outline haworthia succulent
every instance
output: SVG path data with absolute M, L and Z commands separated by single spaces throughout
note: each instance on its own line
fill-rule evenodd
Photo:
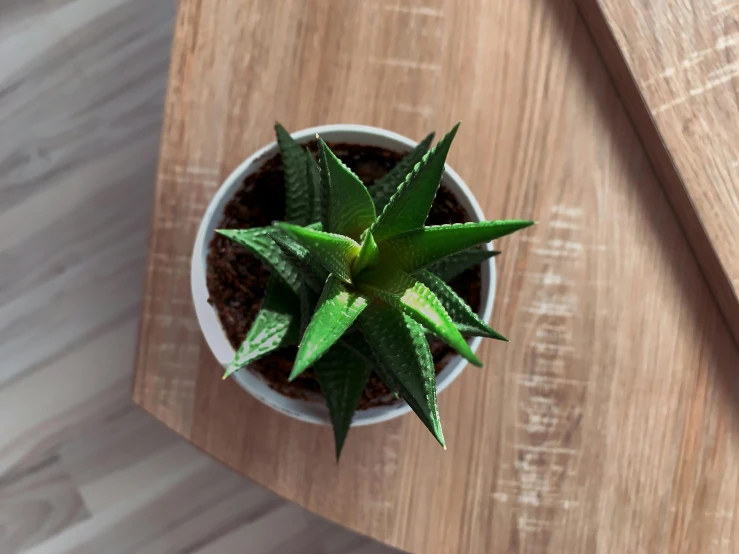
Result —
M 334 155 L 323 140 L 319 137 L 318 141 L 319 151 L 319 165 L 321 173 L 322 200 L 325 204 L 323 227 L 327 232 L 345 235 L 359 242 L 362 233 L 375 222 L 376 216 L 374 204 L 366 188 L 360 179 Z
M 441 279 L 427 270 L 420 270 L 413 275 L 417 279 L 433 292 L 449 315 L 457 328 L 463 334 L 487 337 L 508 342 L 508 340 L 490 327 Z
M 382 243 L 378 242 L 383 262 L 408 272 L 414 272 L 449 256 L 477 245 L 491 241 L 532 225 L 533 221 L 511 220 L 503 221 L 488 221 L 471 223 L 431 226 L 394 237 Z
M 290 375 L 291 381 L 312 365 L 347 331 L 368 304 L 367 298 L 356 292 L 348 290 L 340 280 L 331 275 L 327 281 L 311 320 L 307 327 L 300 343 L 293 369 Z
M 446 342 L 467 360 L 476 365 L 481 366 L 481 362 L 474 354 L 438 298 L 421 282 L 407 274 L 394 270 L 382 269 L 377 271 L 367 272 L 359 284 L 360 289 L 383 300 L 392 306 L 403 311 Z
M 278 349 L 298 343 L 300 326 L 300 306 L 299 301 L 294 292 L 279 279 L 273 275 L 269 280 L 262 306 L 248 332 L 246 337 L 226 371 L 223 377 L 225 379 L 236 371 L 270 353 Z
M 458 123 L 439 143 L 439 144 L 425 155 L 420 163 L 415 166 L 398 188 L 396 193 L 392 196 L 374 225 L 372 231 L 378 244 L 387 239 L 400 234 L 419 229 L 424 225 L 441 180 L 447 155 L 459 125 Z
M 337 460 L 339 459 L 351 422 L 371 372 L 371 366 L 363 357 L 358 355 L 343 343 L 337 343 L 315 364 L 314 369 L 321 391 L 325 397 L 334 432 L 336 455 Z
M 268 228 L 218 231 L 258 256 L 273 271 L 263 305 L 228 373 L 288 344 L 299 343 L 291 380 L 312 366 L 327 404 L 333 427 L 338 459 L 369 374 L 373 369 L 389 389 L 403 398 L 443 446 L 444 442 L 436 401 L 435 370 L 425 331 L 440 337 L 471 362 L 480 365 L 463 335 L 472 335 L 507 340 L 484 321 L 444 282 L 495 254 L 475 247 L 533 224 L 529 221 L 517 220 L 423 227 L 443 173 L 445 160 L 457 126 L 430 152 L 431 134 L 368 191 L 356 175 L 333 154 L 324 141 L 318 137 L 319 163 L 278 124 L 276 130 L 285 168 L 286 220 Z
M 429 266 L 428 270 L 444 281 L 448 282 L 465 271 L 480 264 L 491 257 L 499 255 L 501 252 L 474 247 L 448 256 Z
M 434 137 L 434 133 L 431 133 L 422 141 L 409 153 L 402 159 L 384 176 L 377 180 L 373 186 L 368 189 L 376 207 L 377 213 L 381 213 L 400 184 L 404 181 L 406 177 L 421 160 L 429 149 Z
M 435 371 L 430 349 L 422 328 L 413 320 L 396 309 L 382 302 L 373 302 L 358 319 L 360 327 L 367 342 L 380 362 L 376 368 L 381 378 L 392 388 L 396 388 L 401 396 L 405 400 L 442 446 L 445 446 L 436 400 Z
M 275 123 L 276 138 L 280 149 L 284 172 L 285 194 L 285 217 L 286 221 L 300 225 L 306 225 L 313 222 L 312 215 L 314 200 L 314 190 L 309 186 L 304 150 L 290 135 L 281 124 Z

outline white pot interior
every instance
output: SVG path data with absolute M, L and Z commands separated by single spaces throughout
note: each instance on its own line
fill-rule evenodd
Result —
M 278 145 L 274 142 L 256 152 L 235 169 L 219 189 L 206 210 L 197 235 L 191 266 L 191 287 L 198 320 L 207 342 L 215 357 L 224 368 L 232 361 L 235 352 L 223 332 L 216 310 L 207 302 L 206 263 L 209 246 L 227 203 L 239 189 L 246 178 L 260 170 L 264 164 L 278 153 Z M 290 398 L 273 389 L 260 375 L 245 368 L 237 372 L 234 377 L 243 388 L 260 401 L 280 412 L 303 421 L 330 425 L 328 411 L 319 395 L 302 399 Z M 326 141 L 380 147 L 403 153 L 411 150 L 417 143 L 403 136 L 378 128 L 354 125 L 328 125 L 302 130 L 292 135 L 300 143 L 310 142 L 318 133 Z M 473 220 L 485 220 L 484 215 L 477 201 L 459 176 L 447 166 L 442 180 Z M 356 411 L 352 425 L 356 426 L 377 423 L 400 416 L 410 411 L 410 407 L 403 401 L 399 400 L 391 404 Z M 487 322 L 491 318 L 495 291 L 495 263 L 493 257 L 481 265 L 482 284 L 480 316 Z M 437 376 L 437 389 L 440 393 L 461 373 L 467 362 L 456 354 Z M 476 351 L 482 339 L 474 336 L 470 341 L 471 348 Z

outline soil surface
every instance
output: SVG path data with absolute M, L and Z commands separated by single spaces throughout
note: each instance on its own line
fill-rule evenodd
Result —
M 217 234 L 210 245 L 207 263 L 207 284 L 210 296 L 209 301 L 216 309 L 229 341 L 236 350 L 240 347 L 260 307 L 270 272 L 259 260 L 237 244 Z M 246 179 L 242 187 L 227 205 L 219 227 L 232 229 L 262 227 L 284 218 L 284 201 L 285 197 L 282 162 L 278 153 L 259 173 Z M 296 353 L 295 346 L 278 351 L 250 365 L 250 369 L 264 376 L 272 388 L 292 397 L 304 398 L 310 392 L 321 392 L 318 383 L 310 369 L 292 383 L 287 381 Z M 341 144 L 329 144 L 335 154 L 360 177 L 366 186 L 371 187 L 375 181 L 385 175 L 404 155 L 379 148 Z M 435 225 L 466 222 L 472 220 L 442 182 L 427 221 L 427 225 Z M 448 284 L 477 312 L 481 301 L 481 269 L 476 267 L 461 274 Z M 363 394 L 359 409 L 398 402 L 373 372 Z M 454 354 L 453 350 L 440 340 L 431 338 L 430 343 L 437 374 Z

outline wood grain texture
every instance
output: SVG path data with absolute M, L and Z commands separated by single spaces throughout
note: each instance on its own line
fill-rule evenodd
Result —
M 317 513 L 410 552 L 429 553 L 735 552 L 738 544 L 739 428 L 735 387 L 739 353 L 588 34 L 570 1 L 427 1 L 222 0 L 214 10 L 195 0 L 182 0 L 179 9 L 156 192 L 154 220 L 133 398 L 153 415 L 226 464 Z M 270 140 L 275 118 L 291 129 L 344 121 L 378 125 L 416 137 L 464 121 L 449 162 L 471 186 L 490 218 L 531 217 L 540 220 L 536 229 L 502 241 L 494 325 L 512 339 L 511 345 L 489 343 L 481 350 L 486 369 L 469 368 L 439 399 L 449 451 L 442 451 L 419 422 L 411 417 L 351 432 L 339 466 L 333 462 L 331 430 L 292 421 L 261 406 L 232 381 L 221 383 L 221 372 L 201 338 L 189 298 L 189 258 L 199 219 L 221 180 L 250 153 Z
M 42 554 L 170 554 L 174 553 L 261 554 L 381 554 L 394 550 L 319 518 L 224 467 L 133 405 L 130 395 L 156 165 L 175 12 L 175 0 L 5 0 L 0 3 L 0 554 L 27 552 Z
M 694 0 L 690 2 L 663 0 L 578 0 L 583 15 L 620 92 L 687 237 L 735 337 L 739 343 L 739 225 L 739 3 L 734 0 Z
M 3 550 L 7 552 L 14 552 L 24 550 L 90 517 L 79 491 L 69 473 L 65 471 L 58 457 L 52 456 L 36 464 L 3 476 L 0 480 L 0 533 Z

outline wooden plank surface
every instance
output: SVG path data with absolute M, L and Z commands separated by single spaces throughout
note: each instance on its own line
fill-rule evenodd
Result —
M 632 118 L 687 237 L 736 339 L 739 343 L 739 183 L 739 3 L 734 0 L 578 0 L 585 20 Z
M 131 399 L 132 371 L 141 303 L 156 165 L 176 5 L 175 0 L 22 0 L 0 2 L 0 351 L 0 554 L 295 554 L 390 554 L 393 550 L 318 517 L 224 467 L 143 412 Z
M 739 436 L 735 374 L 739 353 L 586 29 L 570 0 L 457 1 L 222 0 L 216 3 L 180 1 L 159 169 L 133 398 L 157 418 L 229 466 L 323 516 L 408 551 L 426 553 L 736 552 L 738 544 Z M 485 370 L 470 368 L 439 399 L 449 450 L 442 451 L 419 422 L 411 417 L 351 432 L 340 465 L 333 463 L 331 430 L 280 417 L 253 400 L 232 381 L 226 382 L 199 334 L 189 296 L 189 259 L 199 218 L 222 179 L 251 152 L 269 140 L 275 118 L 292 129 L 343 121 L 379 125 L 414 137 L 464 121 L 449 161 L 473 189 L 489 218 L 533 217 L 540 225 L 504 241 L 493 325 L 512 338 L 511 344 L 488 343 L 482 350 Z

